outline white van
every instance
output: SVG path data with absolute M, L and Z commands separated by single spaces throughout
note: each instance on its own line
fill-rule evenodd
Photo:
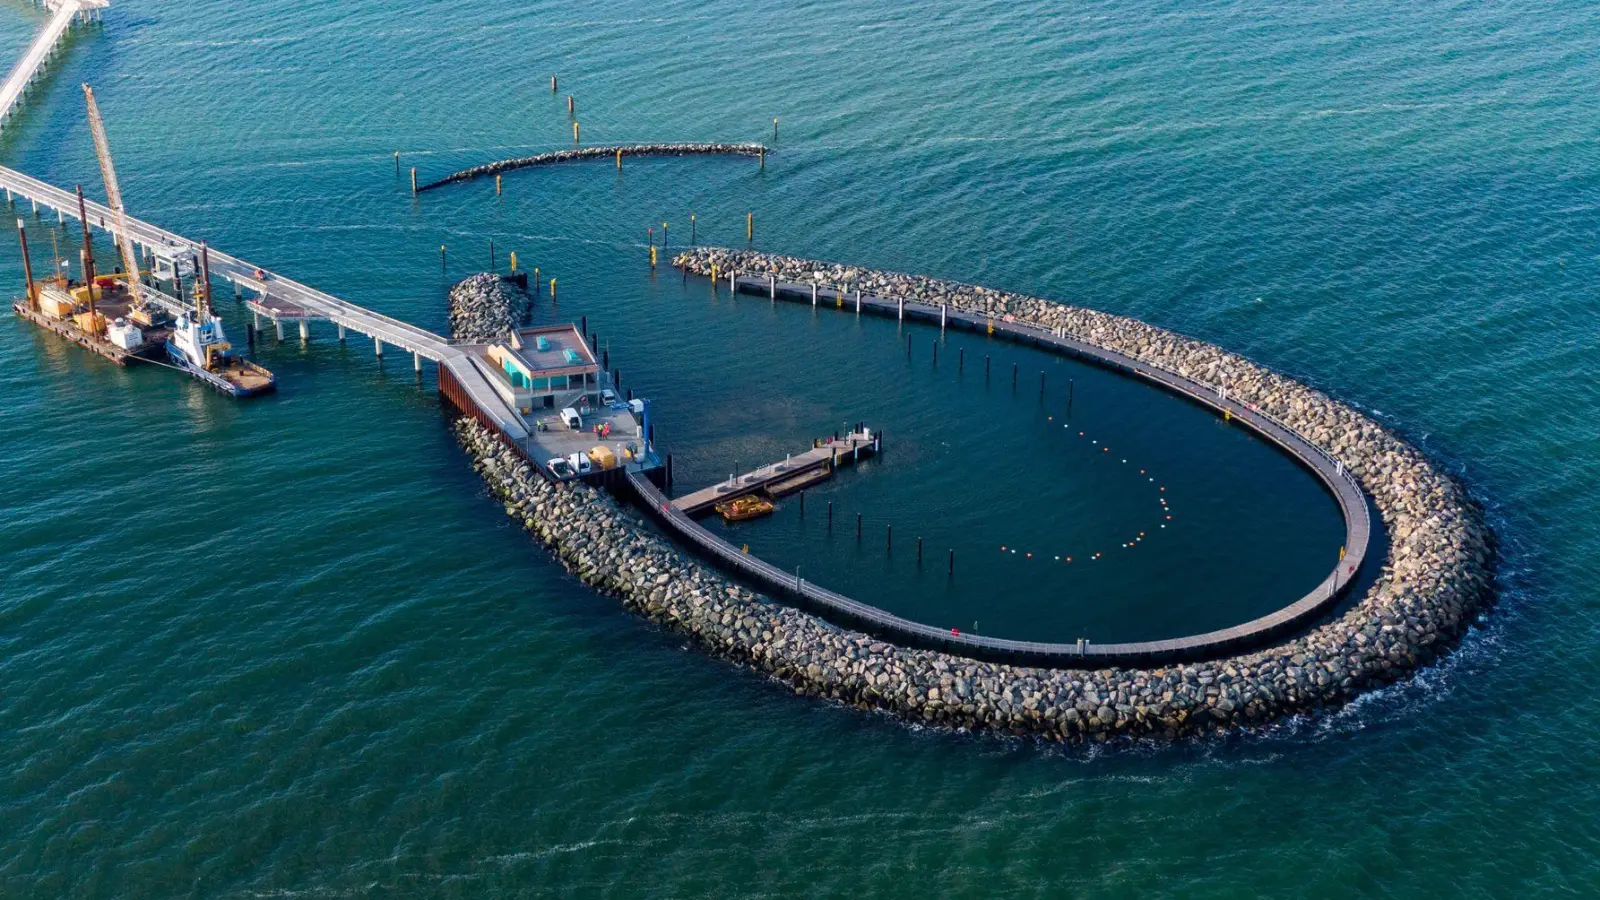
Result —
M 560 413 L 561 419 L 572 431 L 581 431 L 582 427 L 582 419 L 577 410 L 570 407 L 562 409 Z

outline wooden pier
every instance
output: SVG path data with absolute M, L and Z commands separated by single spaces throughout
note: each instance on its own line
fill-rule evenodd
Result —
M 762 491 L 776 498 L 823 479 L 840 466 L 849 465 L 877 454 L 881 448 L 881 436 L 863 427 L 836 440 L 831 437 L 820 441 L 810 450 L 781 462 L 772 463 L 671 501 L 671 505 L 680 512 L 693 516 L 707 513 L 719 502 Z

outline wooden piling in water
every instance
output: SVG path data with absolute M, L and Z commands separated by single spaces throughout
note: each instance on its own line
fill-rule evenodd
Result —
M 856 532 L 856 536 L 859 543 L 862 536 L 862 513 L 857 513 Z
M 417 171 L 415 167 L 412 167 L 410 171 L 411 181 L 411 190 L 414 196 L 418 193 L 417 176 Z

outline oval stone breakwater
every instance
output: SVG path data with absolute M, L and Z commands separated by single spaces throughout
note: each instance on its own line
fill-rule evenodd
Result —
M 469 419 L 456 423 L 457 436 L 506 512 L 536 536 L 580 579 L 662 625 L 690 636 L 707 652 L 752 667 L 806 694 L 933 725 L 1075 741 L 1121 736 L 1174 738 L 1260 724 L 1301 711 L 1344 704 L 1365 690 L 1394 681 L 1433 659 L 1457 639 L 1492 593 L 1493 537 L 1460 486 L 1409 445 L 1345 405 L 1224 351 L 1135 321 L 981 288 L 735 251 L 703 249 L 680 256 L 680 265 L 754 272 L 769 264 L 787 280 L 838 278 L 885 296 L 918 290 L 997 315 L 1038 315 L 1048 327 L 1087 326 L 1080 333 L 1113 346 L 1172 360 L 1204 381 L 1227 374 L 1229 387 L 1270 408 L 1349 466 L 1374 499 L 1391 534 L 1390 557 L 1373 588 L 1340 618 L 1269 649 L 1199 663 L 1148 668 L 1040 668 L 981 661 L 939 651 L 897 646 L 762 597 L 687 556 L 606 494 L 578 483 L 549 484 L 499 436 Z M 452 293 L 452 303 L 471 303 L 478 292 Z
M 590 159 L 615 159 L 619 154 L 624 157 L 643 156 L 735 155 L 763 157 L 768 150 L 764 145 L 757 143 L 661 143 L 577 148 L 493 162 L 458 171 L 417 187 L 417 194 L 452 184 L 524 168 Z

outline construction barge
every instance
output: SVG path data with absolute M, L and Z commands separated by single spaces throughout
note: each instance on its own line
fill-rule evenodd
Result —
M 208 250 L 202 242 L 198 261 L 174 255 L 153 259 L 152 270 L 164 266 L 178 296 L 170 296 L 143 281 L 145 276 L 131 242 L 106 134 L 92 90 L 84 84 L 89 120 L 110 204 L 118 225 L 115 235 L 126 269 L 110 275 L 96 275 L 90 228 L 81 185 L 77 190 L 78 217 L 84 230 L 80 259 L 83 279 L 80 284 L 62 274 L 59 257 L 49 278 L 34 281 L 24 221 L 17 221 L 26 281 L 26 297 L 11 304 L 17 315 L 120 366 L 138 359 L 180 370 L 232 397 L 248 397 L 275 390 L 273 373 L 235 353 L 213 308 Z M 194 274 L 192 304 L 182 300 L 185 274 Z

